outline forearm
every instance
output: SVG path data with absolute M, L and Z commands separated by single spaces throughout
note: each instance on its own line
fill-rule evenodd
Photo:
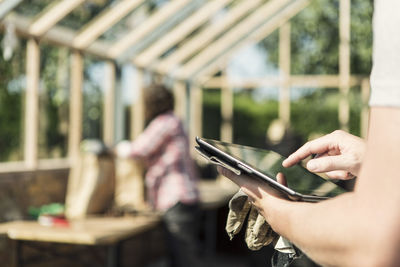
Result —
M 368 147 L 363 165 L 354 193 L 349 193 L 331 200 L 315 204 L 303 203 L 294 203 L 271 197 L 263 201 L 266 206 L 265 215 L 275 230 L 296 244 L 312 258 L 318 262 L 327 265 L 352 266 L 396 266 L 399 260 L 398 251 L 400 247 L 400 196 L 399 192 L 400 184 L 398 168 L 398 162 L 400 158 L 400 110 L 379 108 L 371 111 L 371 122 L 374 126 L 369 133 Z

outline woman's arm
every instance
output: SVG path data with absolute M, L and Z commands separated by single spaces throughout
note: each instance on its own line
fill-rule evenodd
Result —
M 329 266 L 397 266 L 399 258 L 398 253 L 400 246 L 400 174 L 398 168 L 400 160 L 400 109 L 382 108 L 372 108 L 370 123 L 371 127 L 364 162 L 354 192 L 345 194 L 336 198 L 318 203 L 305 203 L 288 201 L 275 196 L 270 188 L 262 183 L 258 183 L 240 176 L 236 176 L 224 171 L 223 173 L 227 175 L 243 189 L 252 199 L 254 204 L 265 217 L 275 231 L 290 240 L 318 263 Z

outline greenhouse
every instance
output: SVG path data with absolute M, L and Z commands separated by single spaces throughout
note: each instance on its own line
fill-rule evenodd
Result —
M 149 207 L 148 166 L 139 160 L 119 158 L 118 145 L 127 139 L 135 143 L 151 125 L 146 108 L 148 89 L 161 84 L 173 93 L 173 111 L 189 141 L 186 148 L 194 162 L 199 176 L 199 249 L 203 259 L 197 266 L 266 266 L 266 257 L 271 257 L 274 249 L 271 245 L 255 252 L 248 250 L 241 235 L 230 242 L 225 232 L 225 221 L 229 208 L 227 204 L 238 188 L 206 162 L 196 150 L 196 136 L 275 151 L 287 157 L 308 140 L 342 129 L 360 137 L 367 136 L 372 56 L 372 1 L 359 0 L 111 0 L 0 0 L 0 215 L 1 225 L 0 258 L 10 266 L 68 266 L 72 263 L 81 266 L 166 266 L 168 243 L 164 244 L 162 225 L 163 215 Z M 305 262 L 295 266 L 312 266 Z M 101 189 L 99 183 L 110 183 Z M 351 187 L 351 182 L 343 186 Z

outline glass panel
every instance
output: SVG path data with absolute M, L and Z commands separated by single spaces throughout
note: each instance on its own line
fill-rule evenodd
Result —
M 69 83 L 70 77 L 69 72 L 70 68 L 69 63 L 69 51 L 65 48 L 56 47 L 45 44 L 41 44 L 41 75 L 39 105 L 39 158 L 58 158 L 67 156 L 67 148 L 69 116 Z
M 19 45 L 7 56 L 11 56 L 10 60 L 5 60 L 7 53 L 4 44 L 4 37 L 3 33 L 0 33 L 0 40 L 2 40 L 2 44 L 0 50 L 1 54 L 0 67 L 0 161 L 22 161 L 24 157 L 23 139 L 24 141 L 24 112 L 24 99 L 26 83 L 25 71 L 26 49 L 26 41 L 24 40 L 19 41 Z
M 106 78 L 105 71 L 105 66 L 103 62 L 90 57 L 85 57 L 84 62 L 84 74 L 83 97 L 83 139 L 102 139 L 103 133 L 103 108 L 104 90 L 105 92 L 104 83 L 104 79 Z

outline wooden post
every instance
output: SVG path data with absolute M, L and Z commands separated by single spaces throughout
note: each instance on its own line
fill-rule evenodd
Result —
M 105 64 L 106 68 L 105 69 L 105 87 L 104 110 L 104 127 L 103 129 L 104 141 L 107 146 L 113 146 L 115 141 L 115 92 L 116 68 L 115 63 L 111 61 L 107 61 Z
M 368 103 L 370 95 L 370 83 L 369 79 L 366 78 L 362 80 L 361 88 L 362 102 L 362 107 L 360 123 L 361 123 L 360 127 L 360 131 L 361 137 L 366 138 L 367 138 L 369 119 L 369 108 Z
M 231 86 L 227 83 L 226 82 L 226 86 L 222 87 L 221 90 L 221 116 L 222 120 L 221 129 L 221 140 L 227 142 L 232 142 L 233 140 L 233 129 L 232 125 L 233 117 L 233 110 L 234 94 Z M 226 79 L 226 76 L 224 76 L 224 79 Z
M 28 40 L 27 47 L 27 56 L 26 71 L 27 75 L 26 94 L 25 124 L 25 131 L 24 135 L 25 141 L 25 154 L 24 152 L 25 162 L 28 168 L 33 169 L 37 167 L 38 161 L 38 141 L 39 119 L 38 113 L 39 109 L 39 92 L 40 66 L 40 48 L 37 40 L 32 38 Z
M 194 148 L 195 144 L 195 137 L 198 136 L 202 136 L 202 88 L 201 88 L 196 85 L 192 85 L 190 88 L 190 121 L 189 134 L 190 142 L 189 142 L 191 150 L 193 156 L 197 156 Z
M 279 32 L 279 57 L 280 79 L 279 104 L 279 117 L 285 124 L 287 127 L 290 123 L 290 83 L 291 61 L 291 29 L 290 22 L 287 22 L 281 26 Z
M 144 74 L 143 70 L 141 70 L 137 69 L 137 71 L 136 80 L 133 81 L 137 86 L 136 98 L 134 99 L 134 103 L 132 103 L 131 114 L 131 140 L 134 140 L 139 134 L 143 132 L 145 123 L 144 106 L 143 90 L 144 88 Z
M 174 95 L 174 99 L 175 103 L 174 110 L 175 114 L 184 122 L 186 122 L 187 118 L 187 105 L 186 88 L 186 84 L 182 81 L 175 81 L 173 91 Z
M 349 125 L 350 109 L 348 97 L 350 89 L 350 14 L 351 0 L 340 0 L 339 25 L 340 44 L 339 49 L 339 68 L 340 84 L 339 89 L 340 93 L 339 114 L 339 122 L 342 129 L 348 131 L 349 129 Z
M 83 75 L 84 65 L 83 58 L 82 54 L 78 51 L 73 51 L 71 57 L 71 86 L 70 95 L 71 93 L 70 102 L 70 124 L 69 141 L 69 145 L 68 150 L 69 158 L 74 162 L 79 155 L 80 148 L 80 144 L 82 137 L 83 96 L 82 94 L 83 82 Z

